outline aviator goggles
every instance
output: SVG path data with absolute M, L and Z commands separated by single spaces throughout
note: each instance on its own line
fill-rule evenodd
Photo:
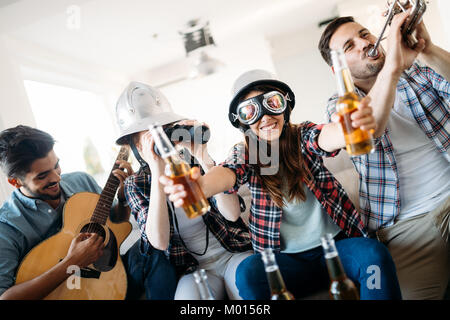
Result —
M 244 101 L 239 104 L 236 109 L 236 114 L 232 114 L 234 121 L 239 120 L 242 124 L 249 125 L 253 124 L 260 120 L 265 114 L 270 115 L 278 115 L 284 113 L 287 107 L 287 101 L 291 101 L 288 94 L 284 95 L 277 91 L 273 91 L 250 98 Z

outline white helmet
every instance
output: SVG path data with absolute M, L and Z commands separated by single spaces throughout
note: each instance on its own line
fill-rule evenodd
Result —
M 157 123 L 160 125 L 164 125 L 182 120 L 186 118 L 172 112 L 172 109 L 166 97 L 158 89 L 139 82 L 131 82 L 118 99 L 116 106 L 116 118 L 120 131 L 120 135 L 116 142 L 118 145 L 128 144 L 126 136 L 141 131 L 148 130 L 149 124 Z

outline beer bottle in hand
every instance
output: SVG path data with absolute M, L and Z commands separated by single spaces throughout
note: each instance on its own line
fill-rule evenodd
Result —
M 359 128 L 354 128 L 352 125 L 351 114 L 357 110 L 360 104 L 360 97 L 355 93 L 355 88 L 351 74 L 347 64 L 344 52 L 341 50 L 331 50 L 331 57 L 338 90 L 339 97 L 336 106 L 336 110 L 340 117 L 340 122 L 342 126 L 346 145 L 346 150 L 350 156 L 357 156 L 371 152 L 374 150 L 374 146 L 372 136 L 370 132 Z
M 321 237 L 322 246 L 324 250 L 326 262 L 331 283 L 330 284 L 329 294 L 331 299 L 336 300 L 359 300 L 359 295 L 358 290 L 352 281 L 347 277 L 339 257 L 332 235 L 328 233 L 325 236 Z
M 184 199 L 183 208 L 188 218 L 194 218 L 200 216 L 210 210 L 210 206 L 201 189 L 196 181 L 190 178 L 191 168 L 189 164 L 181 158 L 167 136 L 164 132 L 162 127 L 158 125 L 150 125 L 149 129 L 161 156 L 166 163 L 165 174 L 173 180 L 174 184 L 181 184 L 185 187 L 186 196 Z
M 210 287 L 208 283 L 207 278 L 206 271 L 203 269 L 198 270 L 194 271 L 193 275 L 199 291 L 202 300 L 215 300 L 214 296 Z
M 275 256 L 271 248 L 266 248 L 261 253 L 265 268 L 266 273 L 270 288 L 271 292 L 271 300 L 294 300 L 294 296 L 287 290 L 283 279 L 276 261 Z

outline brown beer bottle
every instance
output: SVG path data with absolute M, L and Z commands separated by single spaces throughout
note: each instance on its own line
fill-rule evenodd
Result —
M 330 285 L 329 294 L 331 299 L 336 300 L 359 300 L 359 294 L 358 290 L 354 284 L 347 276 L 345 272 L 339 257 L 332 235 L 328 233 L 325 236 L 321 237 L 322 246 L 324 250 L 326 262 L 330 279 Z
M 344 52 L 341 50 L 331 50 L 331 57 L 338 90 L 339 97 L 336 106 L 336 110 L 340 117 L 340 122 L 342 126 L 346 145 L 346 150 L 350 156 L 357 156 L 371 152 L 374 150 L 374 146 L 372 136 L 370 132 L 352 126 L 351 114 L 357 110 L 360 104 L 360 97 L 355 93 L 355 88 L 351 74 L 347 64 Z
M 200 216 L 210 210 L 210 206 L 201 189 L 196 181 L 190 178 L 191 168 L 189 164 L 181 158 L 167 136 L 164 132 L 162 127 L 158 125 L 149 125 L 150 132 L 161 155 L 161 156 L 166 162 L 165 174 L 173 180 L 174 184 L 182 184 L 184 187 L 187 195 L 184 199 L 183 208 L 188 218 L 194 218 Z
M 266 248 L 261 253 L 265 268 L 266 273 L 270 288 L 271 292 L 271 300 L 294 300 L 294 296 L 287 290 L 283 279 L 276 261 L 275 256 L 271 248 Z

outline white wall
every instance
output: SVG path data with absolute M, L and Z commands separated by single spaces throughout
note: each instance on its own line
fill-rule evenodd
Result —
M 307 120 L 317 123 L 324 123 L 324 112 L 327 100 L 335 92 L 335 81 L 330 68 L 323 60 L 317 48 L 317 46 L 322 30 L 314 25 L 307 29 L 300 30 L 299 32 L 288 34 L 271 39 L 272 55 L 278 76 L 289 84 L 293 90 L 296 96 L 296 105 L 291 118 L 293 123 L 298 123 Z
M 0 130 L 20 124 L 34 125 L 35 121 L 31 110 L 23 83 L 23 79 L 19 65 L 11 53 L 6 40 L 4 37 L 0 37 L 0 104 L 1 108 L 0 119 Z
M 35 121 L 28 101 L 23 82 L 23 78 L 20 71 L 20 67 L 11 54 L 9 49 L 6 44 L 7 42 L 4 37 L 0 37 L 0 112 L 0 131 L 20 124 L 35 126 Z M 0 172 L 0 204 L 6 199 L 13 189 L 7 182 L 6 178 L 2 172 Z
M 448 0 L 437 0 L 436 3 L 434 11 L 439 13 L 441 18 L 440 20 L 442 23 L 443 27 L 439 29 L 439 25 L 434 31 L 433 29 L 433 38 L 436 32 L 442 35 L 442 37 L 445 37 L 446 41 L 441 43 L 441 44 L 446 50 L 450 50 L 450 1 Z M 426 22 L 428 23 L 428 19 Z

